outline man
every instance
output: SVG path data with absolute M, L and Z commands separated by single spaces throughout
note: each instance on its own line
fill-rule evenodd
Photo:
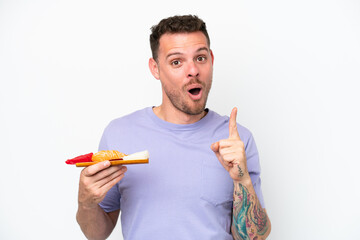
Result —
M 205 108 L 212 81 L 214 55 L 210 48 L 210 42 L 205 23 L 197 16 L 171 16 L 152 28 L 150 39 L 153 57 L 149 61 L 149 67 L 153 76 L 162 83 L 162 102 L 160 106 L 143 109 L 111 122 L 105 130 L 98 150 L 108 150 L 112 149 L 130 153 L 148 149 L 150 154 L 150 163 L 145 165 L 113 166 L 107 161 L 86 168 L 81 172 L 79 190 L 79 204 L 77 218 L 83 232 L 90 239 L 104 239 L 109 236 L 115 226 L 121 209 L 121 220 L 124 239 L 265 239 L 270 232 L 270 222 L 265 210 L 262 198 L 260 183 L 260 169 L 256 145 L 249 131 L 236 123 L 237 108 L 232 109 L 230 118 L 221 116 Z

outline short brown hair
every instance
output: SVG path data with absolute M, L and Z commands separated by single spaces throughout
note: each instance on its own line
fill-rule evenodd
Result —
M 158 24 L 151 27 L 150 44 L 152 52 L 152 56 L 157 62 L 159 46 L 159 41 L 162 35 L 166 33 L 188 33 L 200 31 L 204 34 L 207 39 L 208 45 L 210 48 L 210 39 L 207 31 L 205 22 L 196 16 L 194 15 L 185 15 L 181 16 L 175 16 L 171 17 L 161 20 Z

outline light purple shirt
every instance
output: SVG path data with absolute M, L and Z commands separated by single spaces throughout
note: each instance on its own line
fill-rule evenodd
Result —
M 187 240 L 212 239 L 216 240 L 233 239 L 230 233 L 233 195 L 233 182 L 228 173 L 221 165 L 210 147 L 212 143 L 229 137 L 228 127 L 229 117 L 221 116 L 210 110 L 206 116 L 196 123 L 183 125 L 174 124 L 162 120 L 155 115 L 150 107 L 114 120 L 106 128 L 100 143 L 99 150 L 117 150 L 129 154 L 140 151 L 148 150 L 150 155 L 149 164 L 129 165 L 125 177 L 110 190 L 100 205 L 107 213 L 121 208 L 121 221 L 124 240 L 139 240 L 150 239 L 165 240 L 172 239 Z M 254 140 L 249 130 L 239 125 L 238 126 L 239 135 L 245 145 L 248 169 L 256 192 L 262 206 L 264 206 L 261 190 L 260 169 L 258 153 Z

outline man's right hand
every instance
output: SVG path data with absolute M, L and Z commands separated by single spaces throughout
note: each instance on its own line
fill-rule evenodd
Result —
M 107 192 L 118 182 L 123 178 L 127 168 L 121 165 L 111 166 L 110 161 L 104 161 L 87 167 L 83 169 L 80 176 L 79 189 L 78 201 L 80 206 L 87 208 L 92 208 L 97 206 L 104 198 Z

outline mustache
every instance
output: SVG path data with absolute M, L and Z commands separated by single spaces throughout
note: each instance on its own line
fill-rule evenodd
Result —
M 191 78 L 189 82 L 185 84 L 183 88 L 186 89 L 189 85 L 196 84 L 200 84 L 203 88 L 205 87 L 205 83 L 201 82 L 198 78 L 194 77 L 196 78 Z

